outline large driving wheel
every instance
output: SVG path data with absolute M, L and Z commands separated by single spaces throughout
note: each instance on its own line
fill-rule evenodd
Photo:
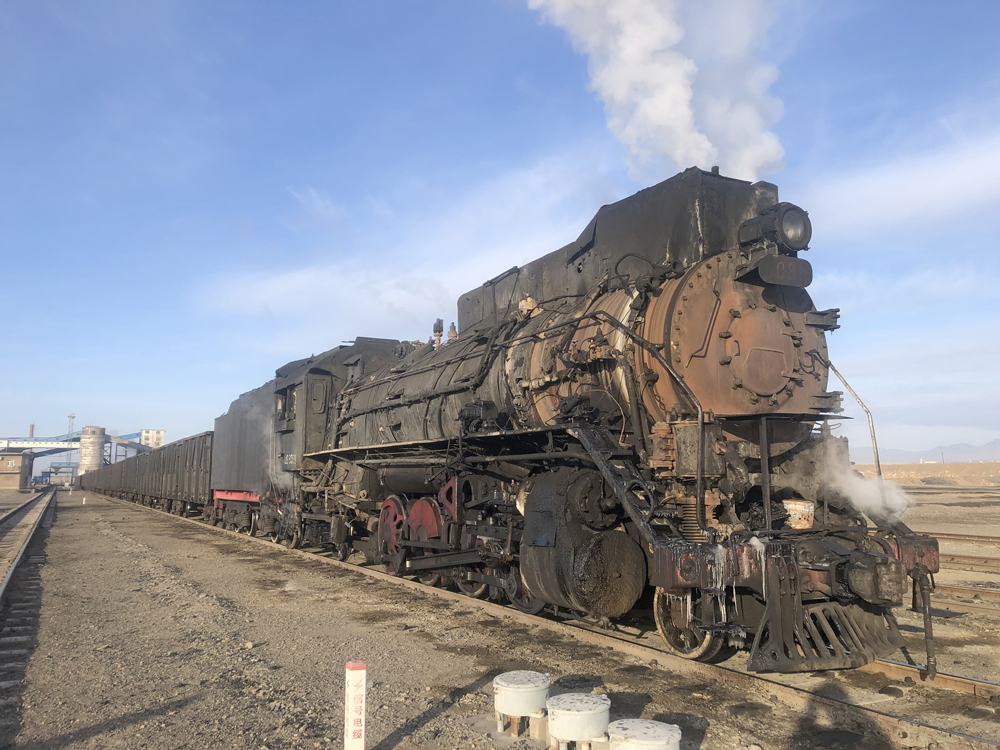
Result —
M 456 588 L 465 595 L 479 600 L 488 594 L 489 584 L 473 580 L 466 580 L 466 573 L 471 572 L 486 574 L 489 570 L 484 566 L 457 568 L 454 578 Z M 477 548 L 480 544 L 479 539 L 465 527 L 462 534 L 461 543 L 462 550 L 469 550 Z
M 401 499 L 392 494 L 382 503 L 378 527 L 378 539 L 382 562 L 387 573 L 396 576 L 402 575 L 404 562 L 404 551 L 402 544 L 406 520 L 406 513 Z
M 538 614 L 546 606 L 546 602 L 533 596 L 524 583 L 519 566 L 513 565 L 507 567 L 504 577 L 504 593 L 512 605 L 517 609 L 528 614 Z
M 482 573 L 485 573 L 486 569 L 477 567 L 475 568 L 459 568 L 455 580 L 455 584 L 460 592 L 472 598 L 479 599 L 483 598 L 487 593 L 489 588 L 488 584 L 479 581 L 469 580 L 465 580 L 465 572 L 470 570 Z
M 724 644 L 724 639 L 718 635 L 707 633 L 686 622 L 687 617 L 681 618 L 686 623 L 682 626 L 676 622 L 672 609 L 681 608 L 686 611 L 687 603 L 686 597 L 677 597 L 667 594 L 663 589 L 657 588 L 654 597 L 654 616 L 657 628 L 669 652 L 683 658 L 705 662 L 710 661 L 718 656 Z M 696 601 L 697 592 L 693 592 L 692 601 Z

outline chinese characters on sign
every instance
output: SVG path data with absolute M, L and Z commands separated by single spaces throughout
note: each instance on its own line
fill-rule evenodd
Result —
M 366 686 L 366 667 L 363 662 L 347 662 L 346 668 L 345 691 L 345 739 L 344 746 L 345 750 L 364 750 L 365 744 L 365 708 Z

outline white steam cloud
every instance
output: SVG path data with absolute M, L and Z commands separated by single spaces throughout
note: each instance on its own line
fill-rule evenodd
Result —
M 822 478 L 831 488 L 848 499 L 854 507 L 876 522 L 901 516 L 910 505 L 910 501 L 904 490 L 892 480 L 880 479 L 866 479 L 845 464 L 831 461 L 826 464 Z
M 629 150 L 632 172 L 667 169 L 666 159 L 678 167 L 719 165 L 725 175 L 751 180 L 781 168 L 784 151 L 776 135 L 768 129 L 781 117 L 781 103 L 767 91 L 778 75 L 775 67 L 759 58 L 766 32 L 776 19 L 779 0 L 700 0 L 684 4 L 677 0 L 527 0 L 530 7 L 567 32 L 575 48 L 588 56 L 592 88 L 604 104 L 609 128 Z

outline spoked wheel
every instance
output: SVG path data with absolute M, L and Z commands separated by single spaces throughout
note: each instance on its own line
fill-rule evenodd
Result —
M 382 503 L 378 527 L 378 539 L 382 562 L 387 573 L 396 576 L 402 575 L 403 569 L 403 551 L 402 544 L 406 518 L 405 509 L 401 500 L 397 496 L 391 495 Z
M 442 575 L 439 571 L 429 570 L 417 576 L 417 580 L 425 585 L 433 587 L 439 587 L 444 580 Z M 425 555 L 435 554 L 433 550 L 424 550 L 422 554 Z
M 478 581 L 470 580 L 465 580 L 465 572 L 470 571 L 484 573 L 486 568 L 460 568 L 455 581 L 456 586 L 460 592 L 472 598 L 479 599 L 483 598 L 487 593 L 489 588 L 488 584 Z
M 268 539 L 273 543 L 280 544 L 284 537 L 284 524 L 282 523 L 282 519 L 280 516 L 274 520 L 274 524 L 271 530 L 267 535 Z
M 654 598 L 654 616 L 657 627 L 668 651 L 683 658 L 705 662 L 710 661 L 717 657 L 725 644 L 722 637 L 699 630 L 692 626 L 680 626 L 675 623 L 671 610 L 679 606 L 686 609 L 686 600 L 680 597 L 673 597 L 657 587 Z
M 454 580 L 458 590 L 465 595 L 475 599 L 480 599 L 486 596 L 489 590 L 489 585 L 480 581 L 466 580 L 466 573 L 473 572 L 485 575 L 489 570 L 483 566 L 471 566 L 457 569 Z M 477 548 L 480 544 L 480 540 L 474 535 L 465 530 L 462 535 L 462 550 L 471 550 Z
M 523 577 L 518 566 L 512 565 L 507 568 L 504 578 L 504 592 L 514 608 L 529 614 L 539 614 L 547 603 L 534 597 L 524 583 Z
M 302 533 L 301 524 L 295 523 L 292 528 L 290 534 L 285 538 L 284 543 L 288 549 L 298 549 L 302 543 Z

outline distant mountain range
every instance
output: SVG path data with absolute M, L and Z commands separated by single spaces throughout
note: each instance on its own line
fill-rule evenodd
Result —
M 975 446 L 963 443 L 935 447 L 924 451 L 908 451 L 890 448 L 880 449 L 879 454 L 881 463 L 897 463 L 914 464 L 924 462 L 942 463 L 942 455 L 944 463 L 962 463 L 986 461 L 1000 461 L 1000 438 L 981 446 Z

